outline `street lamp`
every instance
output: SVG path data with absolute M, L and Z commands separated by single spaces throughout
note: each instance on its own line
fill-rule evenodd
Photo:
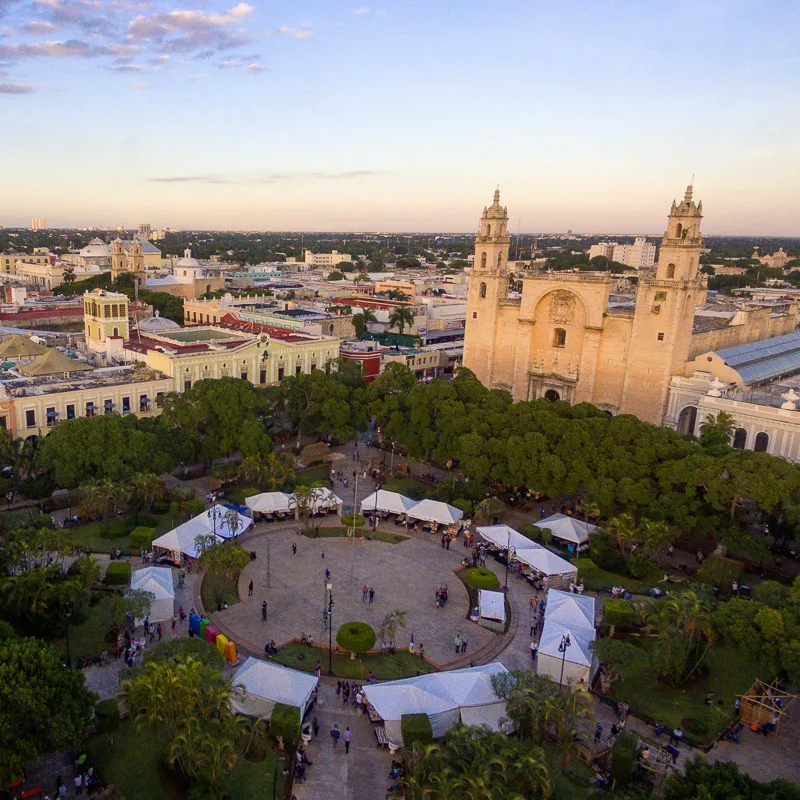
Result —
M 66 635 L 67 657 L 67 667 L 71 667 L 71 658 L 69 634 L 69 628 L 72 611 L 72 603 L 67 601 L 64 606 L 64 614 L 66 622 Z
M 332 582 L 327 582 L 326 587 L 329 595 L 328 602 L 328 615 L 329 637 L 329 659 L 328 674 L 333 675 L 332 664 L 332 612 L 334 604 L 332 597 Z
M 216 529 L 217 519 L 222 520 L 222 512 L 216 505 L 207 511 L 207 516 L 209 520 L 213 525 L 213 532 L 216 537 Z
M 508 534 L 508 539 L 506 557 L 505 573 L 504 582 L 504 591 L 508 590 L 507 580 L 508 576 L 510 562 L 512 557 L 512 552 L 516 553 L 515 552 L 515 548 L 512 548 L 510 544 L 510 536 L 511 530 L 509 527 Z
M 396 441 L 392 441 L 391 446 L 391 455 L 390 470 L 390 474 L 393 475 L 393 466 L 394 454 L 396 445 Z
M 558 652 L 562 653 L 562 661 L 559 684 L 559 690 L 561 690 L 563 683 L 563 679 L 565 660 L 567 649 L 571 646 L 571 642 L 569 634 L 562 635 L 561 641 L 558 647 Z

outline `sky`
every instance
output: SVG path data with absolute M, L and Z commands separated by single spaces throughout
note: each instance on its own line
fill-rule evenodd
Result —
M 0 226 L 29 225 L 32 217 L 44 217 L 50 226 L 136 226 L 249 230 L 472 231 L 498 184 L 515 232 L 663 232 L 669 205 L 694 177 L 695 197 L 703 200 L 706 234 L 800 235 L 800 2 L 789 0 L 414 0 L 259 0 L 184 0 L 0 0 Z

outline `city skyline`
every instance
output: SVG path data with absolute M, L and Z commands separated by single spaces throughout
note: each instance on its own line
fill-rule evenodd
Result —
M 124 0 L 7 0 L 0 4 L 0 107 L 7 120 L 3 140 L 7 154 L 0 224 L 19 228 L 42 216 L 53 228 L 150 222 L 156 227 L 212 230 L 470 232 L 498 183 L 515 232 L 658 233 L 670 203 L 695 175 L 696 196 L 704 201 L 706 234 L 800 236 L 800 187 L 796 166 L 800 150 L 792 133 L 800 114 L 789 102 L 800 72 L 793 50 L 800 12 L 788 3 L 723 1 L 595 4 L 477 3 L 413 5 L 393 1 L 373 5 L 315 0 L 254 6 L 244 2 L 149 3 Z

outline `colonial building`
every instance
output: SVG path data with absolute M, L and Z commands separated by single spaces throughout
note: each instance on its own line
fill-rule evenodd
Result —
M 192 255 L 191 250 L 187 248 L 184 252 L 184 256 L 173 265 L 171 274 L 164 277 L 147 279 L 146 288 L 153 291 L 166 293 L 186 299 L 195 299 L 201 295 L 224 289 L 225 285 L 225 278 L 217 272 L 212 273 Z
M 673 201 L 656 269 L 640 273 L 634 307 L 609 305 L 609 298 L 615 278 L 604 272 L 548 272 L 525 275 L 521 293 L 510 291 L 507 267 L 509 247 L 507 210 L 499 204 L 499 191 L 481 219 L 468 295 L 464 364 L 488 386 L 509 389 L 516 400 L 542 397 L 574 403 L 589 401 L 613 413 L 630 413 L 652 423 L 662 422 L 671 376 L 681 371 L 690 353 L 694 311 L 705 299 L 705 277 L 698 272 L 702 240 L 700 232 L 703 205 L 694 202 L 690 185 L 681 204 Z

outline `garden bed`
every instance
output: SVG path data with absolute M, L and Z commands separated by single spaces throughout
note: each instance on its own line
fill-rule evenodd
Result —
M 201 586 L 201 601 L 206 612 L 210 613 L 217 610 L 218 602 L 226 602 L 229 606 L 240 602 L 238 590 L 238 575 L 233 579 L 229 579 L 223 574 L 206 573 L 203 578 Z
M 349 654 L 334 652 L 332 660 L 334 677 L 353 679 L 366 682 L 370 670 L 380 680 L 393 680 L 436 671 L 435 667 L 417 655 L 412 655 L 408 650 L 399 650 L 393 655 L 383 655 L 379 653 L 370 653 L 359 655 L 352 661 Z M 328 665 L 328 652 L 326 648 L 294 642 L 281 648 L 273 660 L 276 663 L 312 674 L 318 660 L 322 662 L 322 673 L 327 675 Z

